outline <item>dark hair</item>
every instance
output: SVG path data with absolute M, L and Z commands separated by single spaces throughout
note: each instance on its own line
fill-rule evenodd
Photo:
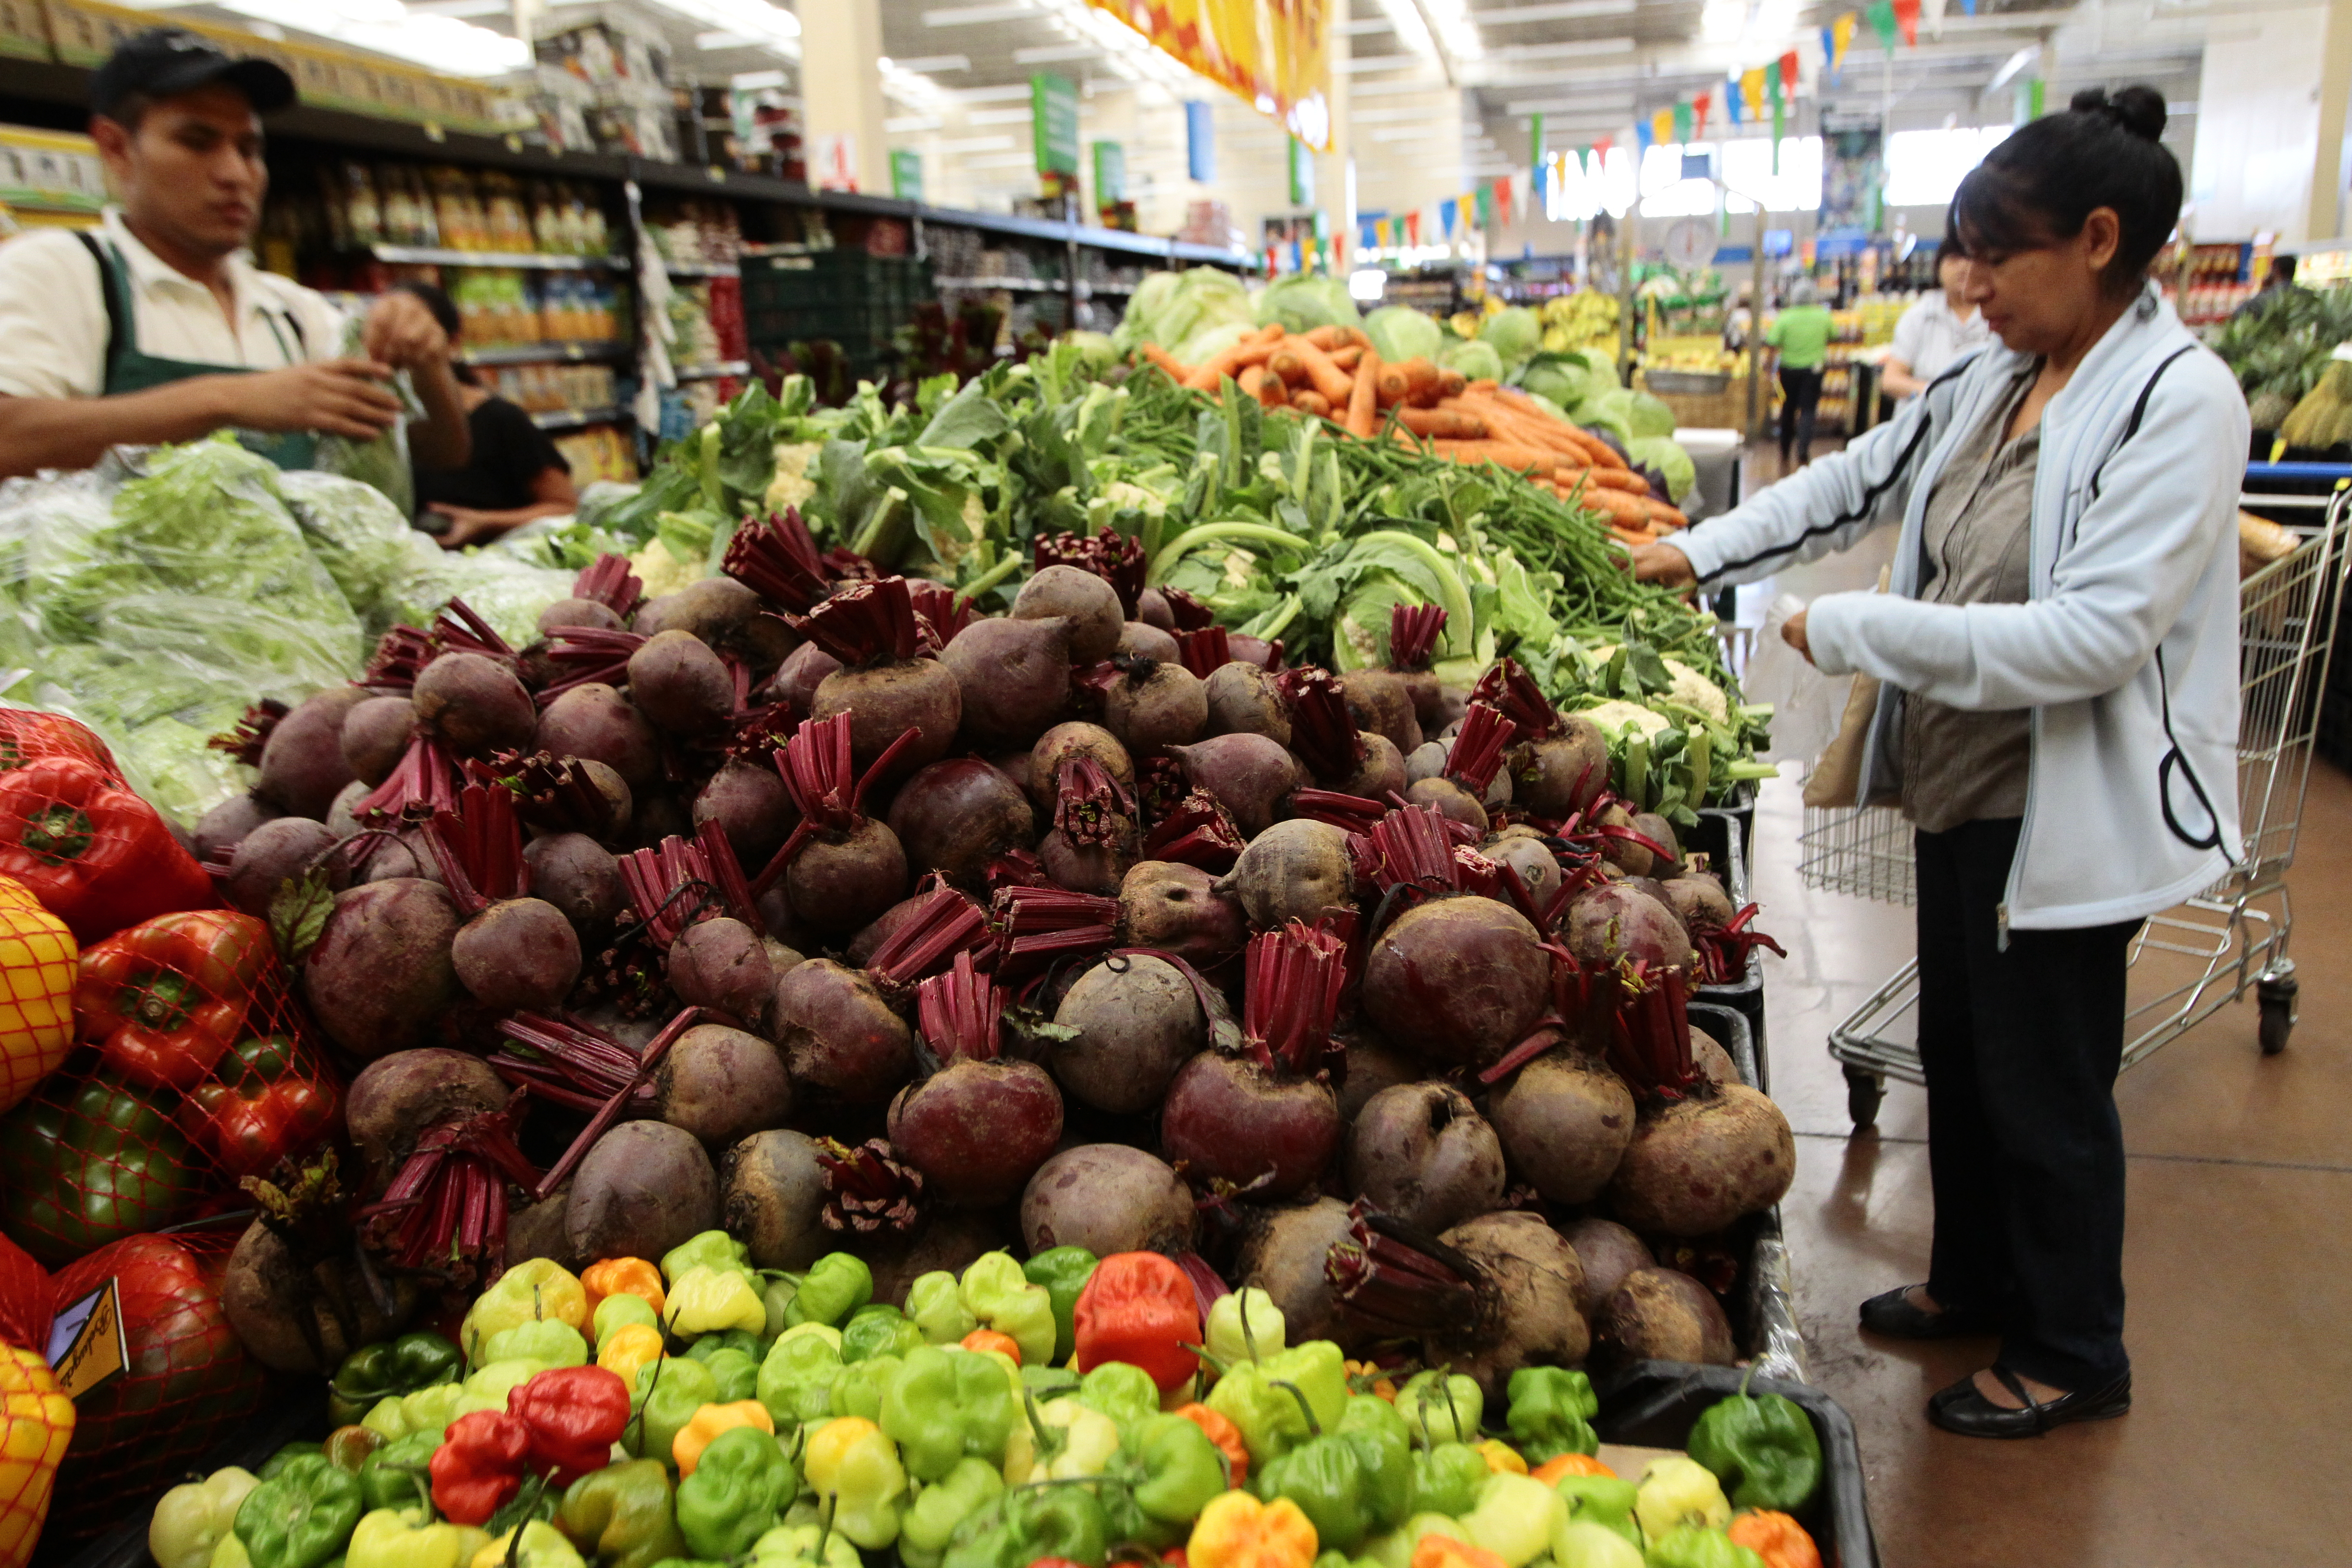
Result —
M 462 334 L 462 318 L 447 293 L 438 286 L 412 279 L 393 283 L 392 290 L 408 293 L 422 302 L 448 338 L 453 354 L 451 368 L 456 379 L 469 385 L 478 384 L 478 379 L 471 366 L 454 357 Z
M 2273 255 L 2271 259 L 2266 280 L 2283 284 L 2293 283 L 2296 278 L 2297 265 L 2295 257 L 2290 254 Z
M 2092 211 L 2103 205 L 2117 213 L 2119 246 L 2102 279 L 2116 294 L 2132 291 L 2177 226 L 2183 193 L 2182 174 L 2174 154 L 2158 140 L 2168 121 L 2164 96 L 2153 88 L 2135 84 L 2110 96 L 2103 88 L 2076 92 L 2067 110 L 2032 121 L 2001 142 L 1961 182 L 1949 208 L 1946 231 L 1970 255 L 2040 248 L 2078 236 Z
M 1934 257 L 1934 268 L 1938 272 L 1947 261 L 1954 259 L 1966 259 L 1966 251 L 1954 236 L 1948 234 L 1937 245 Z

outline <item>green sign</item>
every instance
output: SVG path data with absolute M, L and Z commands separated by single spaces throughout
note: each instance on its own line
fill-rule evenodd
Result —
M 1293 207 L 1311 206 L 1315 199 L 1315 171 L 1312 153 L 1295 137 L 1287 141 L 1288 200 Z
M 1037 74 L 1031 79 L 1034 151 L 1036 170 L 1040 174 L 1057 174 L 1076 176 L 1079 170 L 1079 116 L 1077 86 L 1068 79 L 1050 74 Z
M 1538 114 L 1531 117 L 1529 162 L 1532 168 L 1541 172 L 1546 166 L 1545 142 L 1545 116 Z
M 894 149 L 890 154 L 890 173 L 893 195 L 895 198 L 919 202 L 923 197 L 923 171 L 921 156 L 918 152 L 908 149 Z
M 1091 144 L 1094 168 L 1095 201 L 1097 206 L 1108 206 L 1126 198 L 1126 173 L 1123 144 L 1109 141 L 1096 141 Z

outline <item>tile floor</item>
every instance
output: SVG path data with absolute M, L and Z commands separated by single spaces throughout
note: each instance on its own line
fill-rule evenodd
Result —
M 2283 1056 L 2261 1057 L 2252 997 L 2228 1008 L 2126 1073 L 2117 1089 L 2132 1164 L 2126 1264 L 2137 1406 L 2128 1417 L 2017 1443 L 1972 1442 L 1929 1428 L 1920 1411 L 1927 1394 L 1990 1358 L 1990 1341 L 1916 1346 L 1859 1338 L 1853 1309 L 1868 1294 L 1924 1277 L 1929 1231 L 1922 1091 L 1891 1083 L 1874 1132 L 1852 1132 L 1843 1077 L 1825 1052 L 1826 1031 L 1910 956 L 1909 910 L 1804 889 L 1794 869 L 1801 809 L 1793 782 L 1769 784 L 1758 813 L 1755 892 L 1790 957 L 1767 962 L 1771 1086 L 1799 1136 L 1799 1174 L 1782 1209 L 1816 1381 L 1849 1410 L 1859 1430 L 1882 1560 L 1890 1568 L 2299 1568 L 2347 1563 L 2347 1404 L 2352 1374 L 2352 967 L 2343 957 L 2352 924 L 2352 780 L 2315 766 L 2291 891 L 2296 900 L 2301 1022 Z

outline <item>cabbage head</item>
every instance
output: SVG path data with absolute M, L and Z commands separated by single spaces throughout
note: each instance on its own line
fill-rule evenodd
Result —
M 1441 351 L 1437 363 L 1442 366 L 1458 371 L 1468 380 L 1490 379 L 1500 380 L 1504 369 L 1502 358 L 1492 343 L 1482 341 L 1454 342 Z
M 1479 329 L 1479 340 L 1492 345 L 1507 365 L 1514 365 L 1526 360 L 1541 349 L 1542 323 L 1534 310 L 1524 307 L 1511 307 L 1487 317 Z
M 1626 416 L 1635 437 L 1670 437 L 1676 426 L 1672 408 L 1660 398 L 1646 392 L 1635 391 L 1624 394 Z
M 1129 353 L 1145 342 L 1155 343 L 1183 363 L 1193 364 L 1217 352 L 1217 346 L 1202 347 L 1220 329 L 1237 326 L 1245 331 L 1255 325 L 1247 289 L 1232 274 L 1206 266 L 1175 273 L 1154 273 L 1139 287 L 1111 341 L 1120 353 Z M 1223 338 L 1228 344 L 1240 335 L 1237 331 Z
M 1518 384 L 1528 392 L 1544 395 L 1570 411 L 1585 401 L 1618 388 L 1613 363 L 1606 353 L 1589 350 L 1538 353 L 1518 370 Z
M 1443 346 L 1444 335 L 1435 319 L 1410 306 L 1394 305 L 1378 308 L 1364 321 L 1364 329 L 1383 361 L 1393 363 L 1418 357 L 1434 360 Z
M 1111 368 L 1118 361 L 1119 353 L 1110 336 L 1097 331 L 1073 330 L 1063 333 L 1058 341 L 1073 344 L 1077 348 L 1081 363 L 1088 372 L 1098 374 Z
M 1255 303 L 1255 320 L 1260 326 L 1279 322 L 1287 331 L 1302 333 L 1322 326 L 1357 326 L 1361 320 L 1344 279 L 1300 273 L 1276 280 L 1258 292 Z
M 1625 401 L 1631 395 L 1621 388 L 1608 393 L 1588 397 L 1570 412 L 1576 423 L 1598 430 L 1605 430 L 1613 435 L 1621 447 L 1628 447 L 1635 437 L 1625 405 Z
M 1678 502 L 1689 494 L 1696 482 L 1695 464 L 1685 449 L 1668 437 L 1643 436 L 1628 443 L 1628 456 L 1634 464 L 1658 469 L 1664 477 L 1668 490 Z

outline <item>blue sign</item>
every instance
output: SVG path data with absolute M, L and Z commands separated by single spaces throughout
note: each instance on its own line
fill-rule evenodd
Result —
M 1785 228 L 1768 228 L 1763 235 L 1764 253 L 1769 258 L 1786 257 L 1793 252 L 1793 230 Z
M 1823 258 L 1858 256 L 1867 249 L 1871 237 L 1858 226 L 1843 226 L 1823 231 L 1816 239 L 1815 255 Z
M 1753 248 L 1748 246 L 1719 246 L 1712 258 L 1712 265 L 1718 267 L 1736 264 L 1746 264 L 1753 261 Z
M 1194 181 L 1208 182 L 1215 178 L 1213 134 L 1213 117 L 1212 105 L 1204 101 L 1188 101 L 1185 105 L 1189 176 Z

